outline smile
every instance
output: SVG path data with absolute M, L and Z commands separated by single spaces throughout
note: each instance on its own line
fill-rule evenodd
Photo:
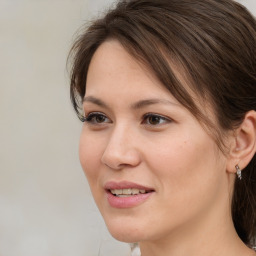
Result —
M 134 195 L 144 194 L 149 192 L 151 191 L 146 191 L 145 189 L 130 188 L 126 189 L 113 189 L 109 191 L 115 196 L 120 197 L 128 197 Z
M 135 183 L 124 181 L 122 182 L 110 182 L 106 183 L 104 187 L 106 192 L 107 200 L 110 206 L 114 208 L 129 208 L 137 206 L 145 202 L 146 201 L 154 194 L 155 190 Z

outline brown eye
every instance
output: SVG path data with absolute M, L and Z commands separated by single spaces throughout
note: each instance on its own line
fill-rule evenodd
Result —
M 86 117 L 85 118 L 85 122 L 87 122 L 93 124 L 109 123 L 110 123 L 109 117 L 108 119 L 104 114 L 100 113 L 91 113 Z
M 160 123 L 161 119 L 159 116 L 152 116 L 148 117 L 148 123 L 152 125 L 156 125 Z
M 106 117 L 102 115 L 96 115 L 95 117 L 95 121 L 98 123 L 103 123 L 106 119 Z
M 149 125 L 155 126 L 167 123 L 171 121 L 170 119 L 157 114 L 146 114 L 143 119 L 143 123 Z

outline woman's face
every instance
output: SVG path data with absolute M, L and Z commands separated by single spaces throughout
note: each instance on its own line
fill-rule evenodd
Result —
M 128 242 L 156 240 L 171 234 L 175 231 L 182 230 L 198 225 L 204 220 L 212 221 L 227 199 L 226 158 L 221 154 L 213 140 L 189 111 L 183 107 L 157 79 L 144 67 L 131 57 L 117 41 L 112 40 L 104 43 L 98 48 L 92 59 L 88 73 L 85 98 L 83 103 L 86 120 L 83 126 L 80 142 L 80 161 L 89 183 L 95 201 L 112 235 L 117 239 Z

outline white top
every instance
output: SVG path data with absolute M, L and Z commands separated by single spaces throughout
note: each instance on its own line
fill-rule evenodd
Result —
M 131 256 L 141 256 L 140 248 L 139 247 L 137 243 L 132 243 L 130 244 L 131 250 Z

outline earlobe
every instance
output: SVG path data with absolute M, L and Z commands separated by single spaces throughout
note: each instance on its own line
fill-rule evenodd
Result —
M 253 111 L 250 111 L 246 114 L 244 119 L 240 126 L 236 129 L 234 138 L 233 139 L 233 143 L 231 143 L 231 145 L 228 162 L 227 165 L 227 171 L 233 173 L 237 172 L 237 170 L 236 166 L 238 165 L 241 170 L 243 170 L 249 163 L 255 154 L 256 150 L 256 111 L 251 110 Z

